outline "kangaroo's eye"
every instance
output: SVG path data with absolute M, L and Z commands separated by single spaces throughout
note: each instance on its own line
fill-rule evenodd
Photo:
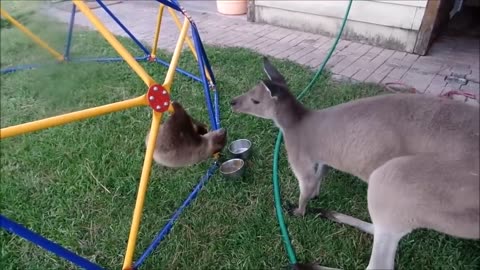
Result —
M 258 100 L 252 99 L 250 100 L 255 104 L 259 104 L 260 102 Z

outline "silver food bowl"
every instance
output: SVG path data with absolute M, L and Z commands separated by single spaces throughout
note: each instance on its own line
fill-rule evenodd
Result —
M 239 139 L 234 141 L 230 144 L 228 149 L 232 155 L 236 158 L 246 159 L 250 156 L 252 145 L 252 144 L 249 140 L 245 139 Z
M 245 163 L 242 159 L 236 158 L 223 162 L 219 169 L 221 173 L 225 178 L 234 179 L 240 178 L 243 176 L 245 169 Z

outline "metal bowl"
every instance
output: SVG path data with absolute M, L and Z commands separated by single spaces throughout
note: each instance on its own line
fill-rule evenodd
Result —
M 236 158 L 223 162 L 219 169 L 222 175 L 227 178 L 231 179 L 235 179 L 240 178 L 243 176 L 245 169 L 245 163 L 242 159 Z
M 246 139 L 239 139 L 234 141 L 230 144 L 228 148 L 229 152 L 233 155 L 234 158 L 239 158 L 244 160 L 248 158 L 250 156 L 252 145 L 251 141 L 250 141 Z

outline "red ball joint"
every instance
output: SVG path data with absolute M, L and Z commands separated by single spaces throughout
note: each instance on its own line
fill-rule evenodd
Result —
M 147 59 L 148 62 L 155 62 L 156 58 L 155 56 L 149 55 Z
M 147 93 L 147 97 L 150 107 L 154 110 L 162 113 L 168 110 L 168 109 L 170 105 L 170 97 L 168 92 L 162 85 L 156 84 L 150 87 Z

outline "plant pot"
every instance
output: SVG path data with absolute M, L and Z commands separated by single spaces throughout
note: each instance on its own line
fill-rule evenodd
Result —
M 217 0 L 216 3 L 218 12 L 227 15 L 242 15 L 247 13 L 247 0 Z

